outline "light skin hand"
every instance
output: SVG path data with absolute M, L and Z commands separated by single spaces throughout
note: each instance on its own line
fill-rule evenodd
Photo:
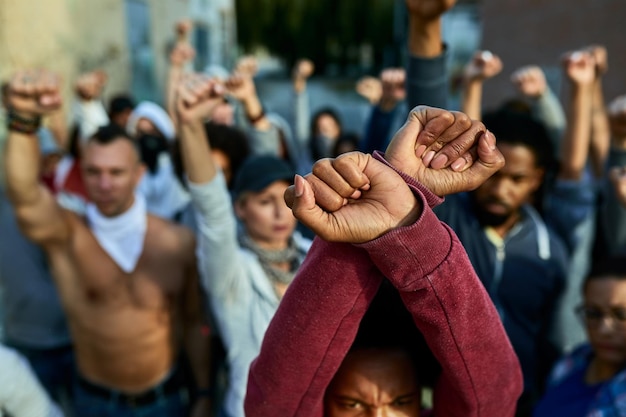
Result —
M 404 180 L 394 171 L 369 155 L 358 152 L 352 152 L 333 159 L 327 159 L 316 162 L 314 172 L 305 178 L 296 176 L 294 185 L 285 191 L 285 200 L 296 218 L 325 240 L 352 243 L 362 243 L 370 241 L 396 228 L 414 223 L 421 212 L 421 206 Z
M 62 104 L 60 80 L 56 74 L 46 70 L 24 70 L 16 73 L 11 79 L 9 83 L 7 102 L 7 106 L 12 109 L 20 115 L 32 117 L 49 115 L 60 109 Z
M 380 76 L 382 87 L 382 94 L 380 102 L 380 107 L 384 110 L 388 111 L 397 105 L 398 102 L 403 101 L 406 97 L 406 73 L 404 69 L 400 68 L 389 68 L 382 71 Z
M 455 5 L 456 0 L 406 0 L 407 9 L 412 16 L 420 19 L 426 21 L 436 20 L 444 13 Z
M 297 92 L 301 92 L 305 89 L 308 78 L 313 74 L 314 70 L 314 65 L 312 61 L 307 59 L 300 59 L 295 65 L 292 72 L 294 89 Z
M 497 56 L 488 51 L 477 51 L 471 61 L 466 66 L 464 72 L 464 78 L 468 81 L 478 80 L 483 81 L 492 78 L 501 72 L 503 67 L 501 59 Z
M 382 95 L 382 82 L 377 78 L 370 76 L 364 76 L 358 80 L 355 88 L 357 93 L 363 97 L 368 100 L 371 105 L 375 105 L 379 103 L 381 99 Z
M 608 70 L 608 53 L 606 48 L 602 45 L 591 45 L 584 49 L 591 54 L 595 62 L 596 72 L 596 77 L 599 77 L 605 74 Z
M 511 76 L 511 81 L 522 95 L 532 98 L 537 98 L 542 96 L 547 89 L 547 83 L 543 71 L 537 66 L 526 66 L 518 69 Z
M 257 74 L 258 70 L 258 64 L 257 59 L 251 55 L 247 55 L 240 58 L 237 62 L 235 66 L 235 71 L 233 72 L 253 78 Z
M 495 145 L 495 137 L 479 122 L 469 120 L 463 113 L 453 112 L 423 106 L 419 106 L 412 111 L 406 123 L 395 135 L 385 153 L 385 158 L 392 166 L 416 179 L 436 194 L 441 196 L 475 189 L 504 165 L 504 158 Z M 442 165 L 437 158 L 454 162 L 450 165 Z M 460 169 L 455 169 L 456 163 L 460 163 Z
M 192 61 L 195 56 L 195 49 L 187 42 L 177 42 L 171 52 L 169 57 L 171 66 L 176 67 L 182 67 L 188 62 Z
M 235 73 L 227 80 L 226 79 L 225 85 L 227 93 L 237 100 L 244 102 L 249 99 L 257 96 L 255 85 L 253 80 L 251 76 L 245 74 Z
M 75 89 L 79 97 L 85 100 L 93 100 L 100 96 L 106 84 L 108 78 L 105 72 L 101 70 L 97 70 L 87 73 L 81 74 L 77 80 L 75 85 Z
M 595 79 L 595 62 L 592 55 L 586 51 L 573 51 L 565 54 L 562 59 L 563 68 L 566 75 L 573 84 L 581 86 L 588 86 L 592 85 Z
M 214 110 L 223 101 L 224 87 L 219 82 L 204 75 L 200 74 L 190 74 L 183 79 L 179 84 L 177 88 L 176 101 L 176 110 L 179 123 L 183 124 L 197 122 L 202 122 L 210 118 Z

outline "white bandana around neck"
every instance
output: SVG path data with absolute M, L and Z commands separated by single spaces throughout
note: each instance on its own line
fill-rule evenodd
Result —
M 90 228 L 99 244 L 124 272 L 129 273 L 133 271 L 143 251 L 144 242 L 147 229 L 147 217 L 146 204 L 144 198 L 136 193 L 133 205 L 125 212 L 115 217 L 106 217 L 101 214 L 93 203 L 89 203 L 86 208 L 86 217 Z

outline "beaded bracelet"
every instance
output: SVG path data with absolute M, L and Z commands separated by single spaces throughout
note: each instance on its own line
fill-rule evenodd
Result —
M 38 131 L 41 126 L 41 116 L 35 116 L 28 118 L 18 114 L 13 110 L 9 109 L 7 113 L 7 130 L 31 135 L 34 134 Z

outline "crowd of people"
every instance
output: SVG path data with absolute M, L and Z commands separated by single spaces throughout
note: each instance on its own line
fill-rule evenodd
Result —
M 559 57 L 568 94 L 557 98 L 539 66 L 519 67 L 510 77 L 517 94 L 494 109 L 482 109 L 482 91 L 504 67 L 496 52 L 478 51 L 463 71 L 463 95 L 461 111 L 448 110 L 447 49 L 441 33 L 441 16 L 455 5 L 455 0 L 408 0 L 408 64 L 360 79 L 354 88 L 372 107 L 365 127 L 346 126 L 331 102 L 312 115 L 306 85 L 316 66 L 304 58 L 292 68 L 292 88 L 283 95 L 292 102 L 293 118 L 270 112 L 256 90 L 256 59 L 244 56 L 230 72 L 210 66 L 202 74 L 189 71 L 195 52 L 188 40 L 190 22 L 177 24 L 163 106 L 121 94 L 102 102 L 108 76 L 100 70 L 81 75 L 74 83 L 75 100 L 70 106 L 63 100 L 60 76 L 45 69 L 16 71 L 1 87 L 6 124 L 0 193 L 0 305 L 3 333 L 0 345 L 0 414 L 13 417 L 206 416 L 232 417 L 295 416 L 418 416 L 461 417 L 626 416 L 626 95 L 605 103 L 602 79 L 608 68 L 608 51 L 601 45 L 585 46 Z

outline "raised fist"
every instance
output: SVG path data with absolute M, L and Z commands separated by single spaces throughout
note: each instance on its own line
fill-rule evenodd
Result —
M 78 96 L 84 100 L 92 100 L 98 98 L 102 93 L 108 79 L 108 77 L 103 70 L 97 70 L 89 72 L 80 75 L 75 84 L 75 89 Z
M 218 105 L 222 103 L 225 90 L 222 84 L 215 80 L 210 78 L 203 74 L 188 74 L 182 79 L 177 88 L 176 95 L 176 110 L 178 118 L 181 123 L 185 123 L 197 121 L 204 121 L 211 118 L 213 112 Z
M 226 80 L 225 85 L 227 93 L 234 98 L 240 101 L 244 101 L 249 98 L 256 96 L 256 89 L 252 77 L 247 74 L 235 73 Z
M 404 69 L 400 68 L 389 68 L 382 71 L 380 75 L 382 87 L 381 106 L 385 104 L 389 107 L 395 106 L 398 102 L 403 101 L 406 97 L 406 73 Z
M 542 96 L 547 89 L 547 82 L 543 71 L 537 66 L 526 66 L 518 69 L 511 76 L 511 81 L 522 95 L 532 98 L 537 98 Z
M 494 77 L 502 71 L 503 66 L 500 58 L 489 51 L 477 51 L 464 69 L 464 77 L 467 81 L 478 80 L 485 80 Z
M 593 83 L 596 74 L 595 61 L 592 55 L 587 51 L 583 50 L 579 51 L 569 52 L 563 55 L 562 62 L 565 74 L 572 83 L 580 85 L 589 85 Z
M 258 70 L 258 64 L 257 59 L 251 55 L 247 55 L 240 58 L 236 63 L 234 72 L 238 74 L 252 78 L 257 74 Z
M 364 76 L 358 80 L 355 88 L 357 93 L 363 97 L 368 100 L 371 105 L 375 105 L 379 103 L 381 99 L 382 95 L 382 82 L 378 78 L 370 76 Z
M 314 65 L 312 61 L 308 59 L 302 59 L 297 61 L 294 67 L 293 72 L 293 78 L 307 79 L 313 74 L 314 70 Z
M 195 50 L 192 45 L 187 42 L 177 42 L 174 47 L 170 53 L 170 64 L 175 67 L 182 67 L 187 63 L 193 60 L 195 56 Z
M 598 76 L 605 74 L 608 70 L 608 54 L 607 50 L 604 46 L 600 45 L 591 45 L 584 49 L 591 54 L 595 62 L 596 74 Z
M 406 6 L 409 13 L 413 16 L 425 21 L 437 19 L 444 13 L 455 5 L 456 0 L 406 0 Z
M 46 115 L 51 113 L 60 108 L 62 102 L 60 88 L 60 78 L 55 74 L 46 70 L 26 70 L 15 73 L 9 82 L 7 90 L 6 101 L 7 107 L 18 114 L 28 117 Z

